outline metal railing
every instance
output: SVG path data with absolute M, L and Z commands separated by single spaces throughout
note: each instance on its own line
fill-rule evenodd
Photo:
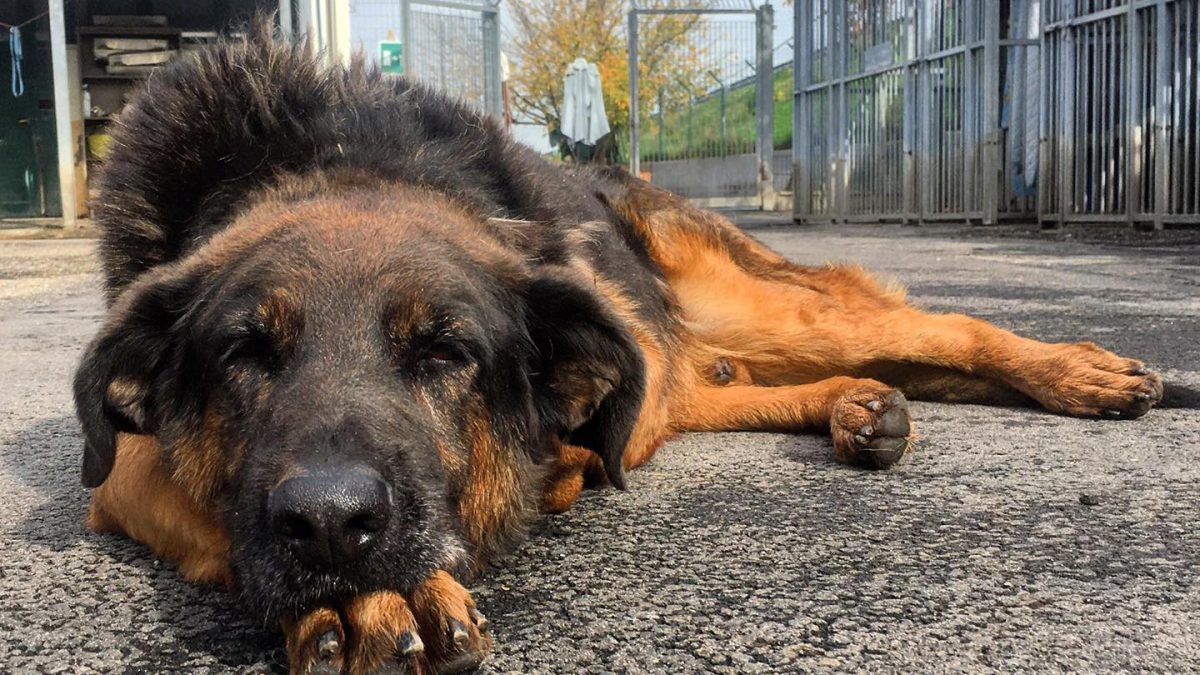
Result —
M 1034 205 L 1025 163 L 1016 161 L 1023 148 L 1036 141 L 1036 128 L 1029 125 L 1030 110 L 1016 98 L 1037 85 L 1039 74 L 1017 66 L 1039 42 L 1025 33 L 1022 16 L 1007 12 L 1018 0 L 810 0 L 797 2 L 793 179 L 795 184 L 794 215 L 799 220 L 895 220 L 972 219 L 993 222 L 1003 215 L 1032 213 Z
M 1200 0 L 811 0 L 796 2 L 795 145 L 796 220 L 897 220 L 962 219 L 995 222 L 1004 217 L 1039 218 L 1045 223 L 1113 221 L 1161 226 L 1172 223 L 1200 223 Z
M 1093 0 L 1089 2 L 1058 1 L 1047 3 L 1043 59 L 1048 78 L 1041 158 L 1043 181 L 1040 192 L 1040 217 L 1046 222 L 1111 221 L 1148 224 L 1159 228 L 1171 223 L 1200 223 L 1200 4 L 1195 0 Z

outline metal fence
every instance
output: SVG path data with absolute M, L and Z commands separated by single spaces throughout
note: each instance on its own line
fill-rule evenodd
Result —
M 500 58 L 500 31 L 497 0 L 351 0 L 350 11 L 352 41 L 374 60 L 379 60 L 379 43 L 398 38 L 403 46 L 404 73 L 453 95 L 493 114 L 502 114 Z
M 751 0 L 718 0 L 690 5 L 686 2 L 645 0 L 633 3 L 628 17 L 631 100 L 637 101 L 630 114 L 630 167 L 633 172 L 647 174 L 654 183 L 709 205 L 761 206 L 775 189 L 773 127 L 775 74 L 772 54 L 773 10 L 769 5 L 757 8 Z
M 991 223 L 1006 217 L 1039 218 L 1045 223 L 1114 221 L 1155 225 L 1200 220 L 1200 0 L 810 0 L 796 4 L 795 139 L 795 215 L 798 220 L 973 219 Z
M 989 223 L 1004 215 L 1033 214 L 1037 163 L 1025 160 L 1037 140 L 1037 105 L 1029 106 L 1029 92 L 1040 89 L 1037 34 L 1031 34 L 1029 7 L 1020 0 L 811 0 L 797 2 L 794 135 L 795 216 L 799 220 L 857 219 L 868 220 L 978 219 Z
M 1200 223 L 1200 12 L 1197 0 L 1097 0 L 1069 2 L 1047 2 L 1043 62 L 1049 79 L 1045 99 L 1044 142 L 1041 155 L 1042 172 L 1048 179 L 1041 185 L 1040 217 L 1055 222 L 1111 220 L 1160 226 L 1176 222 Z

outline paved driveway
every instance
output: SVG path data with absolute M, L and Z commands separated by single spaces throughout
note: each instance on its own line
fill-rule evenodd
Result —
M 853 260 L 905 282 L 915 300 L 932 309 L 965 311 L 1047 341 L 1087 337 L 1155 365 L 1169 382 L 1166 405 L 1139 421 L 1083 421 L 1024 410 L 916 403 L 914 408 L 923 438 L 919 451 L 888 472 L 866 473 L 833 464 L 828 439 L 816 435 L 694 434 L 672 441 L 649 466 L 631 474 L 629 492 L 591 492 L 567 515 L 548 518 L 525 546 L 495 569 L 475 590 L 498 635 L 490 672 L 793 672 L 799 670 L 948 671 L 979 670 L 1188 671 L 1200 664 L 1200 418 L 1200 248 L 1110 248 L 1067 242 L 996 239 L 952 229 L 762 227 L 754 233 L 798 261 Z M 79 440 L 67 388 L 74 363 L 102 314 L 91 241 L 0 242 L 0 670 L 58 672 L 263 672 L 281 669 L 279 638 L 251 622 L 222 594 L 190 587 L 131 542 L 89 533 L 81 526 L 88 495 L 78 486 Z M 1099 505 L 1082 505 L 1082 494 L 1098 497 Z

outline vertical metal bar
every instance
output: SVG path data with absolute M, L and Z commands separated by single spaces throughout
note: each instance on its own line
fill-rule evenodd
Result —
M 1127 224 L 1133 225 L 1142 209 L 1142 165 L 1144 134 L 1144 124 L 1142 94 L 1143 46 L 1143 30 L 1139 11 L 1134 3 L 1130 2 L 1125 16 L 1129 48 L 1127 52 L 1129 57 L 1124 80 L 1127 106 L 1126 115 L 1126 136 L 1125 169 L 1126 173 L 1125 212 Z
M 293 21 L 292 0 L 278 0 L 278 21 L 280 26 L 281 34 L 285 37 L 289 38 L 293 36 L 295 30 L 295 26 Z
M 1088 24 L 1086 45 L 1088 66 L 1087 77 L 1083 78 L 1083 85 L 1085 89 L 1083 100 L 1087 101 L 1090 112 L 1090 117 L 1085 117 L 1087 154 L 1085 185 L 1087 186 L 1086 202 L 1089 213 L 1100 213 L 1099 202 L 1101 170 L 1099 164 L 1099 141 L 1101 104 L 1097 85 L 1100 74 L 1099 32 L 1102 20 Z M 1085 116 L 1089 113 L 1086 109 Z
M 901 208 L 905 215 L 906 220 L 911 217 L 915 219 L 919 218 L 916 191 L 918 169 L 915 155 L 917 143 L 917 121 L 918 107 L 915 103 L 916 99 L 918 70 L 916 65 L 917 41 L 917 0 L 905 0 L 905 17 L 903 28 L 904 37 L 902 110 L 901 114 L 902 140 Z
M 1112 103 L 1106 107 L 1106 183 L 1109 187 L 1106 197 L 1106 212 L 1115 213 L 1119 207 L 1119 201 L 1122 171 L 1118 170 L 1117 164 L 1119 160 L 1120 144 L 1120 126 L 1118 122 L 1121 106 L 1127 102 L 1121 97 L 1117 85 L 1121 64 L 1121 54 L 1119 44 L 1122 34 L 1120 25 L 1121 17 L 1114 17 L 1108 21 L 1108 41 L 1106 45 L 1106 51 L 1108 62 L 1108 70 L 1106 74 L 1106 100 Z
M 497 7 L 493 5 L 482 11 L 482 23 L 483 53 L 485 103 L 487 111 L 494 115 L 503 117 L 503 107 L 501 81 L 501 49 L 499 19 Z
M 975 37 L 973 30 L 964 35 L 963 43 L 966 48 L 963 58 L 964 72 L 959 84 L 967 95 L 962 96 L 960 135 L 962 140 L 961 167 L 960 176 L 963 192 L 962 208 L 965 213 L 974 210 L 977 196 L 974 191 L 976 171 L 980 168 L 976 162 L 981 149 L 978 144 L 985 140 L 987 134 L 980 136 L 976 127 L 976 109 L 981 86 L 987 86 L 976 79 L 976 61 L 981 57 L 974 45 Z M 964 24 L 972 30 L 976 25 L 976 10 L 980 0 L 963 0 Z
M 985 135 L 982 166 L 979 174 L 982 178 L 982 210 L 984 223 L 991 224 L 997 222 L 999 205 L 998 182 L 1001 171 L 1000 100 L 1000 7 L 998 2 L 984 1 L 984 46 L 983 79 L 985 91 L 983 96 L 984 116 L 982 123 Z
M 75 154 L 75 145 L 71 119 L 64 11 L 64 0 L 49 0 L 49 18 L 56 147 L 60 196 L 64 227 L 73 228 L 77 226 Z
M 934 176 L 931 165 L 931 117 L 932 97 L 929 72 L 930 62 L 918 59 L 916 69 L 916 96 L 913 104 L 917 112 L 916 164 L 917 168 L 914 179 L 919 176 L 917 198 L 918 222 L 923 222 L 926 211 L 930 208 L 930 197 Z M 915 56 L 925 55 L 925 42 L 928 34 L 927 25 L 929 18 L 926 4 L 927 0 L 916 0 L 918 9 L 916 17 L 917 31 L 917 52 Z
M 1169 208 L 1170 186 L 1170 150 L 1168 146 L 1171 94 L 1170 87 L 1171 51 L 1170 28 L 1168 22 L 1168 0 L 1159 0 L 1156 4 L 1156 21 L 1157 25 L 1155 90 L 1157 117 L 1155 131 L 1155 181 L 1157 186 L 1154 207 L 1154 229 L 1161 230 L 1164 226 L 1164 216 Z
M 657 131 L 658 147 L 658 158 L 660 161 L 665 157 L 664 150 L 665 103 L 663 93 L 664 89 L 660 87 L 657 93 L 658 113 L 658 127 Z
M 828 121 L 830 128 L 830 154 L 833 160 L 831 164 L 831 191 L 830 195 L 833 213 L 840 217 L 846 214 L 845 154 L 844 128 L 847 111 L 844 79 L 845 75 L 847 27 L 845 5 L 846 0 L 831 0 L 829 16 L 830 30 L 830 43 L 833 60 L 831 75 L 834 85 L 830 92 L 832 113 Z
M 1057 91 L 1058 84 L 1057 73 L 1058 69 L 1053 58 L 1053 36 L 1044 26 L 1039 29 L 1039 44 L 1038 49 L 1041 66 L 1040 70 L 1042 81 L 1040 96 L 1040 114 L 1038 171 L 1037 176 L 1037 211 L 1039 222 L 1044 226 L 1051 211 L 1054 195 L 1055 176 L 1052 172 L 1054 166 L 1053 157 L 1056 150 L 1054 116 L 1057 110 L 1058 98 L 1051 93 Z M 1045 0 L 1049 4 L 1054 0 Z
M 1192 123 L 1193 145 L 1194 151 L 1192 160 L 1195 166 L 1194 177 L 1191 187 L 1193 191 L 1193 214 L 1200 214 L 1200 8 L 1194 7 L 1192 18 L 1192 43 L 1195 47 L 1195 51 L 1192 56 L 1192 65 L 1190 69 L 1193 75 L 1193 88 L 1190 94 L 1192 102 Z
M 630 108 L 629 109 L 630 138 L 629 159 L 630 172 L 636 177 L 640 175 L 638 74 L 638 8 L 635 1 L 628 15 L 627 28 Z
M 1193 214 L 1200 214 L 1200 8 L 1194 7 L 1192 27 L 1193 28 L 1192 43 L 1195 47 L 1195 51 L 1192 57 L 1192 65 L 1190 69 L 1193 75 L 1193 87 L 1190 97 L 1192 101 L 1192 128 L 1194 153 L 1192 159 L 1194 167 L 1194 178 L 1191 188 L 1193 192 Z
M 1110 20 L 1106 19 L 1097 23 L 1099 45 L 1097 49 L 1099 65 L 1096 79 L 1097 90 L 1094 94 L 1094 105 L 1098 108 L 1099 126 L 1096 136 L 1098 144 L 1097 155 L 1100 170 L 1098 178 L 1099 188 L 1098 206 L 1101 212 L 1107 213 L 1110 207 L 1108 196 L 1111 185 L 1108 162 L 1109 156 L 1109 148 L 1108 137 L 1110 129 L 1108 121 L 1109 111 L 1116 102 L 1112 97 L 1108 86 L 1110 65 L 1108 49 L 1109 45 L 1109 28 Z
M 1058 72 L 1061 85 L 1061 97 L 1058 110 L 1059 120 L 1057 137 L 1058 149 L 1058 221 L 1061 226 L 1072 210 L 1075 189 L 1074 168 L 1075 100 L 1074 96 L 1077 79 L 1075 71 L 1075 42 L 1073 28 L 1060 28 L 1058 40 L 1059 62 Z
M 812 57 L 812 0 L 801 0 L 795 4 L 793 38 L 794 49 L 793 66 L 793 146 L 792 169 L 793 201 L 793 220 L 798 222 L 813 214 L 810 180 L 811 176 L 808 165 L 811 160 L 811 124 L 810 97 L 807 92 L 811 79 Z
M 769 4 L 764 4 L 758 8 L 755 16 L 756 22 L 755 44 L 756 52 L 756 86 L 757 100 L 756 111 L 757 127 L 756 142 L 759 165 L 759 192 L 761 209 L 774 209 L 773 157 L 774 149 L 773 133 L 774 129 L 774 77 L 773 54 L 774 16 L 773 7 Z
M 1183 175 L 1180 185 L 1182 213 L 1193 213 L 1193 203 L 1192 180 L 1197 168 L 1190 159 L 1193 153 L 1194 137 L 1193 121 L 1196 115 L 1196 93 L 1195 82 L 1197 74 L 1197 65 L 1187 50 L 1189 45 L 1194 45 L 1196 40 L 1193 28 L 1197 6 L 1192 3 L 1184 3 L 1178 11 L 1187 10 L 1183 22 L 1183 39 L 1179 40 L 1181 52 L 1180 61 L 1176 69 L 1182 80 L 1179 91 L 1179 98 L 1182 122 L 1177 133 L 1182 134 L 1180 163 L 1183 169 Z
M 415 63 L 415 49 L 412 41 L 414 33 L 412 24 L 413 16 L 411 4 L 411 0 L 399 0 L 402 56 L 404 76 L 411 78 L 417 76 L 414 71 Z

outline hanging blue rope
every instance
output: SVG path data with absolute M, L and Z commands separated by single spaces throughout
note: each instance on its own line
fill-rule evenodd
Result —
M 25 91 L 21 63 L 23 55 L 20 32 L 18 26 L 10 26 L 8 39 L 10 52 L 11 68 L 11 90 L 14 97 L 21 97 Z

